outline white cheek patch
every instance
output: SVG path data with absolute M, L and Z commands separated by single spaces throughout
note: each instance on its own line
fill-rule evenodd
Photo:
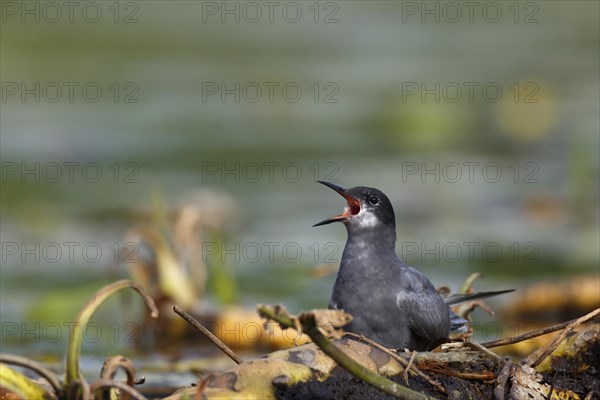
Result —
M 365 228 L 371 228 L 375 226 L 379 223 L 378 219 L 372 213 L 362 212 L 358 214 L 356 220 L 358 225 Z

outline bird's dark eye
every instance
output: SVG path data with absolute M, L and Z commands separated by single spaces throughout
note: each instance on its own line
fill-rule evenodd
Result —
M 379 198 L 377 196 L 373 195 L 368 198 L 369 203 L 372 205 L 377 205 L 379 202 Z

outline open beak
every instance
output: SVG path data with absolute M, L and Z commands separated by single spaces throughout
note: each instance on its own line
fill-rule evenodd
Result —
M 341 187 L 331 183 L 322 181 L 317 181 L 320 183 L 334 190 L 347 200 L 347 204 L 342 214 L 330 218 L 322 221 L 312 226 L 314 227 L 323 225 L 338 221 L 343 221 L 348 219 L 358 214 L 361 208 L 359 200 L 349 195 L 345 189 Z

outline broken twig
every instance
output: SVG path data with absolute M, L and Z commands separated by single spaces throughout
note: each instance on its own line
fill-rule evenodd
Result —
M 180 316 L 187 322 L 202 333 L 204 335 L 214 344 L 235 362 L 239 364 L 243 363 L 244 361 L 224 343 L 213 334 L 189 314 L 184 311 L 179 307 L 175 305 L 173 308 L 174 312 Z
M 416 351 L 412 351 L 408 364 L 408 366 L 406 367 L 403 375 L 406 385 L 409 386 L 408 377 L 408 373 L 411 368 L 413 365 L 414 360 L 417 353 Z
M 481 345 L 487 348 L 497 347 L 521 342 L 532 338 L 542 336 L 565 328 L 571 324 L 577 321 L 577 319 L 567 321 L 548 327 L 537 330 L 520 335 L 508 338 L 500 339 L 492 341 L 481 343 Z M 595 320 L 597 318 L 593 318 L 589 321 Z
M 593 311 L 578 319 L 571 323 L 561 332 L 543 347 L 533 353 L 524 360 L 524 363 L 534 368 L 538 365 L 555 350 L 558 345 L 565 339 L 568 334 L 580 325 L 593 319 L 600 315 L 600 308 L 598 308 Z

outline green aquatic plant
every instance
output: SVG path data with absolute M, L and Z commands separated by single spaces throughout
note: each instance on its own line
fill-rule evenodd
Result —
M 133 386 L 137 383 L 135 377 L 135 370 L 131 361 L 122 356 L 109 357 L 104 363 L 99 379 L 90 385 L 85 380 L 80 373 L 79 362 L 83 338 L 83 329 L 100 305 L 113 294 L 125 288 L 131 288 L 139 294 L 150 311 L 152 318 L 158 318 L 158 310 L 153 300 L 146 292 L 142 286 L 130 280 L 121 280 L 100 288 L 84 306 L 76 317 L 72 336 L 68 346 L 64 381 L 62 383 L 56 374 L 37 363 L 24 357 L 7 354 L 0 354 L 0 385 L 27 399 L 48 399 L 53 398 L 70 400 L 87 399 L 92 398 L 94 392 L 107 388 L 116 388 L 136 399 L 141 400 L 145 398 Z M 32 370 L 48 381 L 54 394 L 42 386 L 29 379 L 22 374 L 10 368 L 7 364 L 17 365 Z M 123 369 L 127 376 L 127 384 L 113 380 L 118 369 Z

